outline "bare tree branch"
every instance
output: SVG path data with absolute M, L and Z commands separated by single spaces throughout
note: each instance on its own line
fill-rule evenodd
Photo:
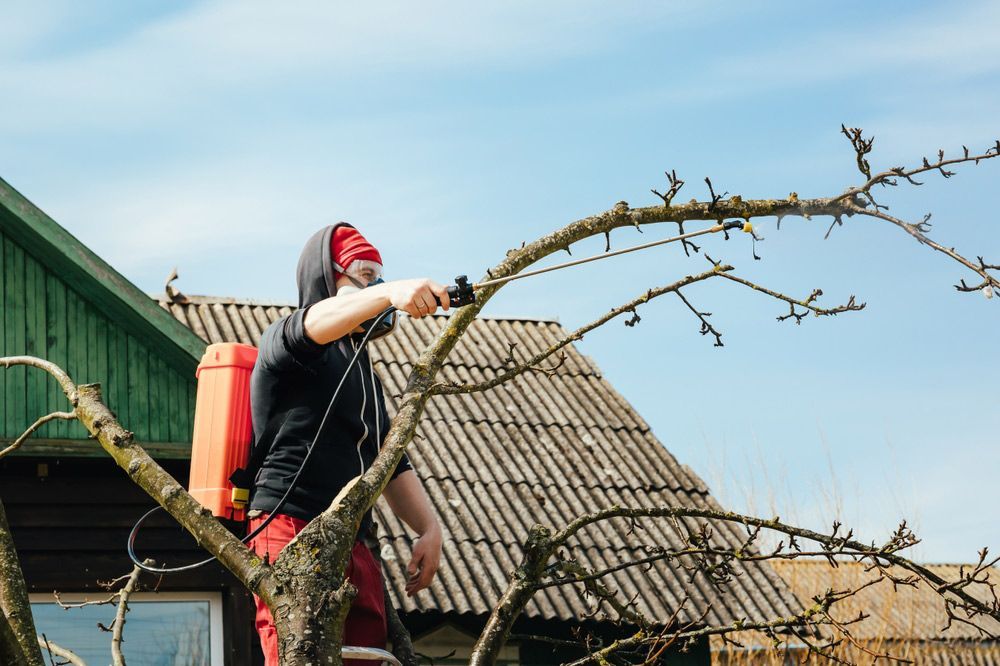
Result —
M 973 291 L 982 289 L 988 286 L 995 289 L 1000 287 L 1000 281 L 989 272 L 989 270 L 997 270 L 997 266 L 986 264 L 980 256 L 976 264 L 957 252 L 952 248 L 947 248 L 928 238 L 925 234 L 927 230 L 926 223 L 910 223 L 878 210 L 864 210 L 861 214 L 887 221 L 903 229 L 919 242 L 932 248 L 948 256 L 977 274 L 983 279 L 983 283 L 977 287 L 969 288 L 959 288 L 959 291 Z
M 172 477 L 156 463 L 134 439 L 132 433 L 122 427 L 114 415 L 103 402 L 99 385 L 93 384 L 76 386 L 65 372 L 55 364 L 31 356 L 0 357 L 0 366 L 7 367 L 22 365 L 43 369 L 54 377 L 73 406 L 76 417 L 131 479 L 157 502 L 250 590 L 270 601 L 280 596 L 268 566 L 257 557 L 235 536 L 206 510 Z
M 50 640 L 43 635 L 38 637 L 38 642 L 40 647 L 45 648 L 54 664 L 53 656 L 61 658 L 66 661 L 59 662 L 59 664 L 75 666 L 87 666 L 86 662 L 80 657 L 70 650 L 59 645 Z
M 722 273 L 722 277 L 738 283 L 782 301 L 789 303 L 790 311 L 787 315 L 777 316 L 778 321 L 783 321 L 794 317 L 798 325 L 807 313 L 800 313 L 795 310 L 795 306 L 800 306 L 816 316 L 831 316 L 850 311 L 860 311 L 866 307 L 866 303 L 857 304 L 852 294 L 846 304 L 827 309 L 814 305 L 815 300 L 823 294 L 822 290 L 816 288 L 806 299 L 796 299 L 776 291 L 763 287 L 743 278 L 726 273 Z
M 741 561 L 761 561 L 780 556 L 789 559 L 806 555 L 796 539 L 806 539 L 820 545 L 822 549 L 808 553 L 822 555 L 835 567 L 839 556 L 866 562 L 881 574 L 879 580 L 889 580 L 896 584 L 913 584 L 916 579 L 923 580 L 941 595 L 943 603 L 950 612 L 960 609 L 970 623 L 977 615 L 1000 621 L 1000 603 L 987 603 L 967 592 L 967 586 L 985 583 L 981 575 L 988 561 L 984 554 L 973 572 L 957 581 L 946 581 L 928 569 L 897 554 L 919 541 L 903 522 L 882 546 L 863 544 L 855 540 L 851 531 L 843 533 L 840 524 L 835 522 L 830 533 L 825 534 L 783 523 L 777 518 L 763 519 L 725 511 L 687 507 L 652 507 L 629 509 L 615 506 L 576 519 L 557 533 L 536 525 L 525 545 L 522 560 L 499 604 L 492 612 L 482 635 L 473 652 L 473 665 L 485 665 L 497 654 L 514 618 L 518 616 L 535 591 L 557 584 L 580 582 L 588 585 L 603 576 L 634 565 L 649 564 L 657 560 L 696 556 L 695 563 L 686 567 L 693 575 L 702 574 L 724 594 L 723 588 L 737 575 L 731 563 Z M 672 520 L 679 529 L 679 519 L 692 518 L 740 524 L 748 528 L 748 537 L 742 545 L 730 548 L 712 547 L 709 523 L 702 523 L 698 529 L 687 529 L 684 539 L 690 546 L 672 552 L 666 549 L 630 564 L 614 566 L 595 573 L 578 566 L 565 566 L 566 558 L 559 553 L 578 532 L 587 526 L 614 518 L 638 519 L 665 518 Z M 810 625 L 847 626 L 826 615 L 832 605 L 879 581 L 873 581 L 848 591 L 828 592 L 827 597 L 805 617 L 784 618 L 780 626 L 790 627 Z M 770 553 L 757 553 L 752 547 L 761 528 L 789 536 L 786 553 L 782 545 Z M 546 563 L 555 556 L 558 561 L 555 568 L 568 574 L 547 583 L 542 579 L 555 570 Z M 834 660 L 829 648 L 806 641 L 812 652 Z M 912 579 L 902 578 L 888 570 L 891 565 L 916 575 Z M 731 627 L 716 628 L 719 635 L 737 630 Z M 608 601 L 605 587 L 597 596 Z M 641 632 L 643 643 L 649 640 L 648 633 Z M 630 619 L 642 629 L 650 626 Z M 601 654 L 621 648 L 609 646 Z
M 56 364 L 42 359 L 30 356 L 13 356 L 11 357 L 0 357 L 0 365 L 7 369 L 13 366 L 21 365 L 40 369 L 50 374 L 56 379 L 71 405 L 75 407 L 77 403 L 77 387 L 65 371 Z
M 118 593 L 118 604 L 115 618 L 113 622 L 113 629 L 111 646 L 112 650 L 113 666 L 127 666 L 121 650 L 121 644 L 123 640 L 123 633 L 126 622 L 126 615 L 128 611 L 128 599 L 135 590 L 142 570 L 136 565 L 130 574 L 126 583 Z M 147 560 L 147 565 L 151 562 Z
M 32 615 L 27 591 L 2 500 L 0 502 L 0 612 L 5 618 L 5 623 L 10 627 L 10 633 L 15 637 L 24 662 L 29 666 L 44 666 L 41 652 L 37 643 L 37 633 Z M 10 636 L 7 632 L 2 631 L 0 637 Z M 4 649 L 8 654 L 14 649 Z
M 882 546 L 876 549 L 852 539 L 852 531 L 843 536 L 839 534 L 840 524 L 835 522 L 833 532 L 828 535 L 783 523 L 778 519 L 764 519 L 731 512 L 689 507 L 657 507 L 628 509 L 616 506 L 577 519 L 551 537 L 550 542 L 552 548 L 559 547 L 583 528 L 594 523 L 612 518 L 625 517 L 633 519 L 663 517 L 671 518 L 692 517 L 723 521 L 780 532 L 793 537 L 807 539 L 825 546 L 828 559 L 838 555 L 854 554 L 866 557 L 881 570 L 883 561 L 914 573 L 941 593 L 952 593 L 968 608 L 1000 622 L 1000 605 L 985 603 L 967 593 L 963 586 L 955 585 L 955 581 L 947 581 L 929 569 L 895 553 L 915 543 L 915 539 L 903 523 L 894 535 Z
M 573 342 L 583 339 L 584 335 L 625 313 L 633 313 L 633 322 L 638 320 L 636 308 L 663 294 L 675 292 L 682 287 L 714 277 L 725 271 L 734 269 L 730 264 L 718 266 L 702 273 L 688 276 L 669 285 L 650 289 L 640 296 L 611 310 L 597 319 L 579 328 L 525 362 L 506 369 L 493 379 L 476 384 L 434 384 L 430 390 L 432 394 L 452 394 L 477 392 L 493 388 L 532 368 Z
M 75 411 L 71 412 L 54 412 L 38 418 L 31 426 L 11 444 L 7 447 L 0 451 L 0 458 L 5 456 L 20 448 L 27 439 L 44 424 L 56 419 L 71 420 L 76 419 Z
M 850 140 L 856 152 L 859 170 L 869 179 L 863 184 L 856 187 L 849 188 L 834 200 L 840 200 L 868 194 L 875 185 L 896 186 L 898 179 L 902 178 L 911 184 L 919 186 L 923 183 L 914 180 L 914 176 L 933 171 L 937 171 L 946 178 L 950 178 L 955 173 L 948 171 L 945 167 L 971 162 L 977 165 L 981 161 L 998 157 L 1000 141 L 982 153 L 974 155 L 963 145 L 963 153 L 960 157 L 945 159 L 943 150 L 938 150 L 938 160 L 932 164 L 925 157 L 920 166 L 908 168 L 894 167 L 872 176 L 866 157 L 871 150 L 875 138 L 863 139 L 863 131 L 859 128 L 847 128 L 842 125 L 842 131 Z
M 671 635 L 674 642 L 701 638 L 729 633 L 736 631 L 762 630 L 772 628 L 790 628 L 825 622 L 825 620 L 815 618 L 821 611 L 821 604 L 817 605 L 795 615 L 764 622 L 737 622 L 734 626 L 716 627 L 707 627 L 677 632 Z M 590 664 L 604 664 L 609 656 L 621 651 L 631 649 L 656 641 L 660 641 L 664 638 L 658 634 L 651 635 L 641 630 L 632 637 L 616 641 L 601 650 L 581 659 L 562 665 L 566 666 L 586 666 Z
M 707 317 L 711 316 L 712 312 L 702 312 L 696 309 L 687 299 L 680 290 L 676 290 L 675 293 L 678 297 L 696 317 L 700 320 L 702 325 L 700 331 L 701 335 L 706 335 L 710 333 L 714 336 L 716 340 L 714 346 L 720 347 L 724 346 L 722 340 L 721 335 L 708 320 Z

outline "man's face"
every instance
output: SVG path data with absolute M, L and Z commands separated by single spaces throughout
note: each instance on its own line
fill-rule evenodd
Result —
M 373 267 L 364 267 L 356 271 L 353 276 L 360 282 L 366 286 L 377 279 L 379 276 Z
M 339 274 L 335 282 L 337 289 L 337 295 L 342 295 L 359 291 L 361 290 L 355 282 L 356 281 L 367 286 L 367 283 L 356 277 L 345 275 L 347 274 Z

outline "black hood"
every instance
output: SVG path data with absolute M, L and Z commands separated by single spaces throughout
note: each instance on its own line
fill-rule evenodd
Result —
M 330 297 L 336 295 L 335 271 L 331 254 L 331 240 L 334 229 L 339 226 L 352 226 L 344 222 L 322 228 L 307 240 L 300 257 L 297 268 L 297 281 L 299 296 L 298 308 L 303 308 Z

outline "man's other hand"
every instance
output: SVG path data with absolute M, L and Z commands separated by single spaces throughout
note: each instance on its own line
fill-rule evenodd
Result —
M 442 541 L 441 528 L 435 523 L 429 530 L 418 538 L 413 546 L 411 559 L 407 567 L 408 580 L 405 589 L 407 595 L 411 597 L 421 590 L 429 586 L 440 564 Z

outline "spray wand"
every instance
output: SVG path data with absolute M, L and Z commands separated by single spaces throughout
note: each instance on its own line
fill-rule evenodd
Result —
M 566 268 L 674 242 L 681 241 L 707 234 L 738 229 L 753 235 L 753 226 L 748 222 L 731 221 L 718 224 L 708 228 L 617 250 L 607 252 L 505 277 L 490 279 L 482 282 L 469 284 L 467 275 L 461 275 L 455 278 L 456 284 L 447 288 L 451 307 L 459 307 L 475 302 L 475 292 L 489 286 L 493 286 Z

